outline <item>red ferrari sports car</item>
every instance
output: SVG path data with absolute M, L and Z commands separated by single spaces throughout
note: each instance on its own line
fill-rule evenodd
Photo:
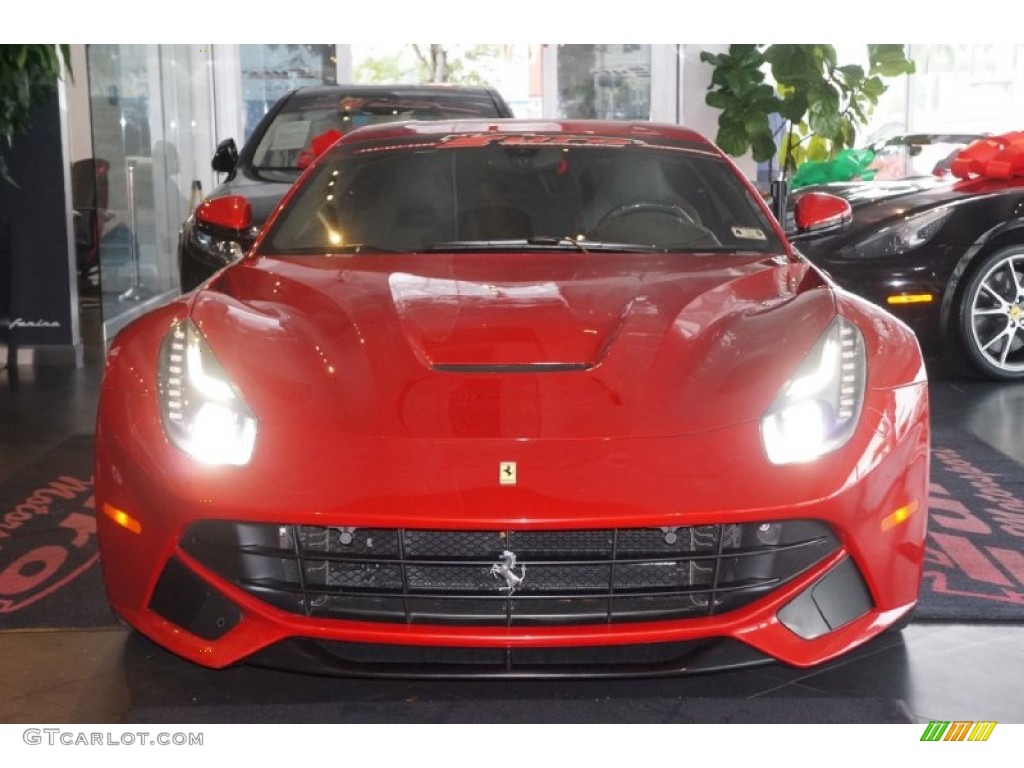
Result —
M 113 611 L 155 642 L 203 666 L 222 667 L 242 661 L 343 675 L 475 676 L 656 675 L 779 661 L 805 667 L 834 658 L 907 619 L 917 600 L 926 525 L 929 436 L 925 369 L 914 333 L 883 310 L 836 287 L 792 248 L 756 192 L 711 142 L 675 125 L 497 120 L 397 124 L 352 131 L 313 163 L 280 204 L 248 254 L 188 294 L 129 325 L 110 346 L 97 419 L 96 490 L 103 571 Z M 826 231 L 849 219 L 848 203 L 821 193 L 803 195 L 795 216 L 801 232 Z M 225 230 L 246 230 L 252 216 L 243 197 L 206 202 L 196 216 Z

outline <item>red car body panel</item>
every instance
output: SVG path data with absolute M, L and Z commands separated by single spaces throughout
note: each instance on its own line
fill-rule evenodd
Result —
M 924 552 L 929 439 L 926 382 L 917 343 L 905 325 L 835 288 L 798 256 L 710 254 L 681 259 L 662 254 L 501 253 L 262 257 L 258 242 L 251 257 L 225 270 L 204 289 L 145 316 L 116 337 L 108 356 L 97 429 L 96 486 L 98 506 L 124 510 L 142 525 L 138 534 L 98 515 L 104 574 L 113 610 L 158 643 L 202 665 L 224 667 L 289 637 L 402 645 L 490 647 L 604 646 L 729 636 L 796 667 L 822 663 L 864 642 L 913 608 Z M 206 567 L 180 546 L 190 523 L 207 518 L 302 525 L 471 530 L 650 527 L 808 519 L 827 522 L 839 541 L 838 551 L 746 607 L 715 616 L 679 620 L 573 626 L 451 626 L 323 619 L 292 614 L 258 599 Z M 860 423 L 845 446 L 809 464 L 771 465 L 760 442 L 759 420 L 837 313 L 854 322 L 864 335 L 868 376 Z M 189 316 L 260 422 L 255 452 L 247 467 L 204 467 L 172 445 L 165 434 L 156 395 L 159 348 L 173 322 Z M 778 621 L 777 612 L 846 557 L 857 563 L 875 605 L 867 614 L 819 638 L 803 639 Z M 164 564 L 173 556 L 241 609 L 241 622 L 215 642 L 193 635 L 148 607 Z M 649 133 L 704 144 L 696 134 L 664 127 L 561 123 L 560 131 L 616 136 Z M 373 129 L 398 141 L 412 130 L 448 133 L 452 126 Z M 499 485 L 498 467 L 513 460 L 520 469 L 516 486 Z M 886 524 L 894 510 L 918 510 L 900 525 Z

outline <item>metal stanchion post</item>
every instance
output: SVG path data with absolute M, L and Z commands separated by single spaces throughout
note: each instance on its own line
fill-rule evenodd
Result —
M 786 229 L 786 222 L 789 190 L 787 180 L 783 179 L 780 179 L 771 181 L 772 210 L 781 226 Z
M 129 242 L 129 255 L 131 270 L 131 286 L 117 298 L 121 301 L 138 301 L 151 297 L 151 292 L 141 284 L 139 261 L 140 256 L 136 242 L 137 218 L 134 189 L 134 174 L 135 168 L 132 163 L 128 163 L 126 175 L 127 181 L 127 199 L 130 231 Z

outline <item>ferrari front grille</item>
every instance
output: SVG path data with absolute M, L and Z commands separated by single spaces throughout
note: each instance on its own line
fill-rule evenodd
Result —
M 182 548 L 196 560 L 250 594 L 286 611 L 311 617 L 423 624 L 454 624 L 484 626 L 533 626 L 670 620 L 715 615 L 742 607 L 779 587 L 838 549 L 838 541 L 826 525 L 818 521 L 791 520 L 663 528 L 460 531 L 310 526 L 208 521 L 193 524 L 183 539 Z

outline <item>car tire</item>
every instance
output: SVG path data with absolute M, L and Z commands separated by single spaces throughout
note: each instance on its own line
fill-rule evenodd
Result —
M 973 367 L 988 378 L 1000 380 L 1024 380 L 1024 245 L 1015 245 L 995 251 L 981 258 L 967 281 L 959 303 L 959 335 L 963 352 Z

